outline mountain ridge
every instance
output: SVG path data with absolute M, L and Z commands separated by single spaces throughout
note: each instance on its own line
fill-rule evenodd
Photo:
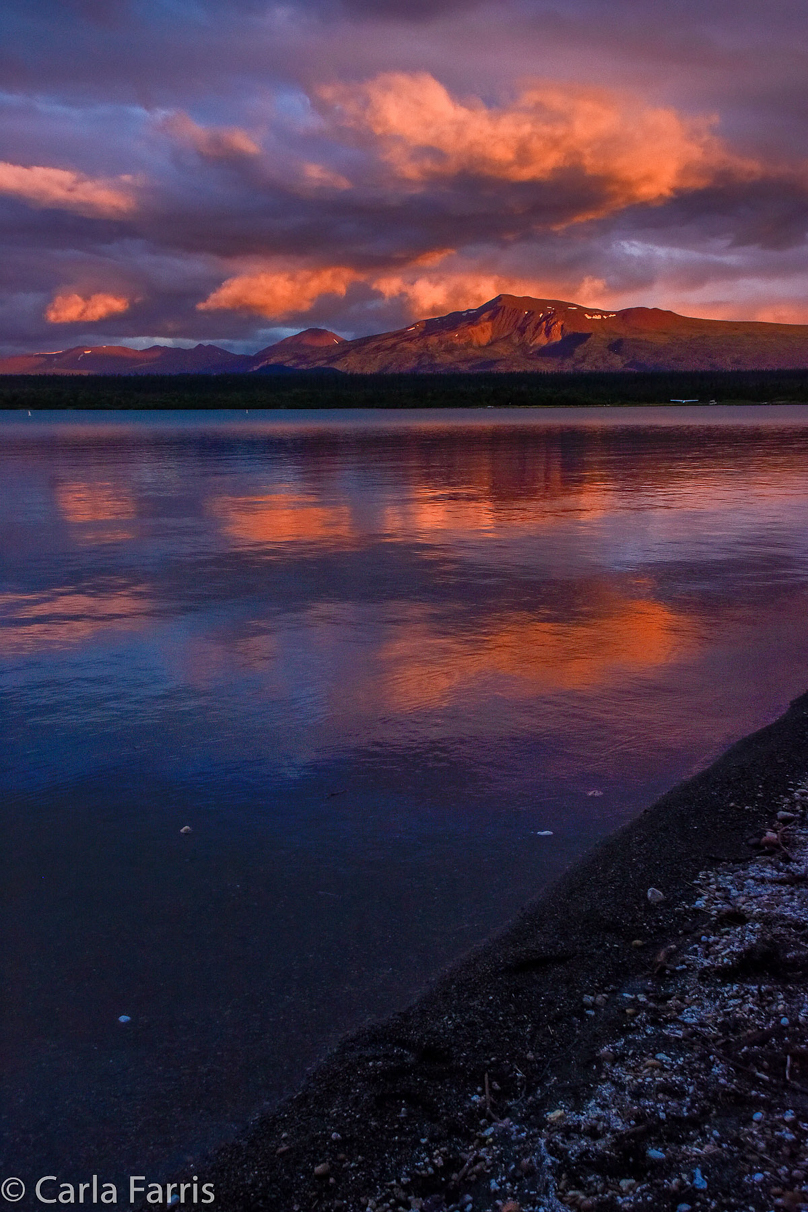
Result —
M 329 370 L 357 374 L 380 373 L 650 371 L 771 370 L 808 368 L 808 326 L 755 321 L 703 320 L 656 308 L 635 307 L 613 310 L 555 300 L 502 294 L 477 307 L 417 321 L 408 327 L 348 340 L 326 329 L 311 327 L 252 354 L 233 354 L 214 345 L 199 344 L 191 350 L 157 345 L 141 351 L 122 346 L 74 347 L 68 350 L 0 359 L 0 374 L 93 374 L 272 373 L 281 370 Z

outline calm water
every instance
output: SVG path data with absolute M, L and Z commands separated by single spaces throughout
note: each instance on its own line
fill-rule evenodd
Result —
M 4 1044 L 5 1174 L 159 1175 L 217 1142 L 293 1086 L 341 1032 L 405 1002 L 445 964 L 507 920 L 574 857 L 740 736 L 777 716 L 808 684 L 808 409 L 545 411 L 540 413 L 240 414 L 0 415 L 0 674 L 2 693 Z

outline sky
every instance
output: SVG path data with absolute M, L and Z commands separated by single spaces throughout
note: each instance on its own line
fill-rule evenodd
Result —
M 212 343 L 250 352 L 308 326 L 326 327 L 348 338 L 402 327 L 420 318 L 476 306 L 504 291 L 601 307 L 657 306 L 696 316 L 808 323 L 808 44 L 802 0 L 497 0 L 4 0 L 0 12 L 0 354 L 93 344 Z

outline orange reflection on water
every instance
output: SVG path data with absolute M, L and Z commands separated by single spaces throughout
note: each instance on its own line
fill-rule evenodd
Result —
M 337 548 L 352 547 L 356 541 L 356 531 L 348 505 L 317 502 L 301 494 L 276 493 L 258 496 L 220 496 L 210 501 L 209 510 L 221 519 L 226 533 L 241 542 L 255 543 L 269 546 L 296 543 L 306 543 Z
M 109 481 L 91 482 L 70 482 L 57 485 L 55 489 L 55 497 L 58 508 L 67 522 L 78 525 L 118 522 L 136 517 L 135 501 L 129 492 Z M 119 541 L 135 537 L 132 531 L 119 526 L 113 527 L 106 525 L 99 529 L 95 527 L 80 533 L 81 542 L 100 543 Z
M 133 518 L 136 512 L 134 501 L 130 494 L 111 482 L 82 482 L 64 483 L 57 486 L 55 490 L 57 505 L 67 521 L 73 523 L 98 522 Z
M 45 597 L 35 594 L 0 594 L 0 616 L 4 620 L 0 632 L 0 652 L 24 654 L 41 649 L 56 648 L 80 643 L 104 629 L 130 629 L 141 626 L 151 612 L 151 604 L 144 591 L 122 590 L 92 594 L 72 592 Z
M 406 712 L 443 707 L 457 697 L 468 697 L 472 683 L 506 678 L 509 697 L 533 696 L 546 691 L 592 689 L 620 675 L 648 671 L 691 655 L 699 639 L 694 621 L 653 600 L 613 597 L 585 617 L 564 622 L 539 620 L 522 612 L 494 618 L 485 631 L 460 634 L 441 633 L 424 620 L 402 626 L 395 637 L 381 648 L 377 657 L 382 668 L 377 691 L 380 708 Z
M 602 486 L 581 485 L 578 491 L 561 493 L 552 502 L 552 508 L 548 508 L 546 500 L 525 498 L 515 502 L 498 500 L 489 495 L 437 496 L 429 489 L 417 487 L 410 500 L 386 506 L 384 513 L 384 530 L 394 537 L 417 535 L 454 535 L 467 539 L 498 535 L 507 537 L 517 531 L 536 530 L 568 521 L 571 515 L 578 519 L 594 519 L 604 515 L 610 506 Z

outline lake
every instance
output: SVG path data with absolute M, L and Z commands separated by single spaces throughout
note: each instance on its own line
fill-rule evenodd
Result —
M 3 861 L 3 1171 L 23 1178 L 146 1175 L 155 1180 L 214 1146 L 299 1084 L 306 1070 L 346 1031 L 405 1004 L 450 962 L 505 923 L 570 862 L 742 735 L 774 719 L 808 684 L 808 407 L 737 407 L 371 412 L 0 413 L 0 658 Z

